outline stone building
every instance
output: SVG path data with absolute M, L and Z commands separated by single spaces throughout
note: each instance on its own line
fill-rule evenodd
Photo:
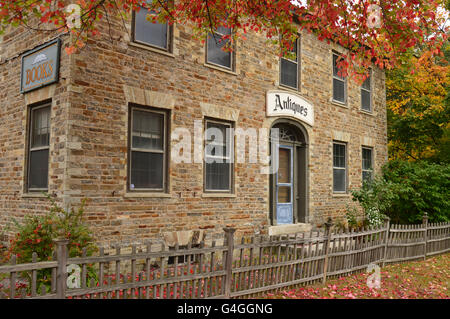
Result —
M 80 52 L 68 56 L 63 49 L 70 36 L 35 32 L 22 28 L 12 29 L 0 39 L 0 227 L 5 227 L 10 218 L 45 212 L 49 204 L 42 191 L 48 192 L 64 207 L 77 206 L 86 197 L 86 217 L 100 242 L 106 242 L 159 237 L 162 232 L 201 229 L 211 234 L 220 234 L 224 226 L 235 226 L 241 234 L 259 232 L 276 234 L 299 231 L 319 225 L 328 217 L 341 216 L 351 199 L 349 190 L 360 186 L 363 179 L 377 172 L 387 159 L 387 135 L 385 101 L 385 74 L 373 66 L 370 78 L 361 86 L 350 80 L 339 77 L 334 66 L 336 57 L 344 48 L 320 41 L 312 34 L 300 33 L 291 58 L 280 58 L 261 34 L 251 34 L 246 41 L 238 41 L 232 53 L 220 50 L 221 42 L 209 37 L 205 44 L 191 38 L 192 30 L 186 26 L 155 25 L 145 21 L 145 14 L 139 13 L 124 24 L 120 21 L 100 25 L 100 37 L 90 40 Z M 268 164 L 261 161 L 271 148 L 278 156 L 278 170 L 271 174 L 263 169 Z M 231 128 L 248 134 L 246 144 L 238 143 L 238 134 L 225 134 L 221 141 L 219 132 L 229 132 Z M 263 139 L 270 128 L 279 128 L 279 139 Z M 216 34 L 228 33 L 230 29 L 220 28 Z M 257 132 L 256 139 L 251 140 L 253 131 Z M 210 127 L 212 134 L 203 134 Z M 185 139 L 180 132 L 189 134 Z

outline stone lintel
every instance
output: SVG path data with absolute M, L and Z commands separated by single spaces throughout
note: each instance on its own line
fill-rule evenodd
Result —
M 333 140 L 345 142 L 349 142 L 351 134 L 346 132 L 339 131 L 333 130 L 332 135 Z
M 168 94 L 139 88 L 123 85 L 124 92 L 127 103 L 132 103 L 160 108 L 169 109 L 173 109 L 175 103 L 175 99 L 172 95 Z
M 236 122 L 238 119 L 240 110 L 229 107 L 207 103 L 201 102 L 200 104 L 203 116 L 204 116 Z
M 361 145 L 365 146 L 374 147 L 375 147 L 375 139 L 369 137 L 363 136 L 361 136 L 360 139 Z
M 47 100 L 53 98 L 56 86 L 56 84 L 54 84 L 47 86 L 30 92 L 24 93 L 24 94 L 26 105 L 30 105 L 39 102 Z

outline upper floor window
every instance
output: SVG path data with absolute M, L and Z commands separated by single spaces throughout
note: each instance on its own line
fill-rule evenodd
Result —
M 346 148 L 346 143 L 334 142 L 333 145 L 333 192 L 341 192 L 343 193 L 347 191 L 347 181 Z
M 206 59 L 207 63 L 219 66 L 228 69 L 233 70 L 234 66 L 233 58 L 234 56 L 233 52 L 222 49 L 229 46 L 231 40 L 228 38 L 224 39 L 223 36 L 231 36 L 231 28 L 222 27 L 218 27 L 216 32 L 208 34 L 206 46 L 207 47 L 206 54 Z
M 340 75 L 337 63 L 339 57 L 337 54 L 333 54 L 333 100 L 342 103 L 346 103 L 347 97 L 347 82 L 346 78 Z
M 131 107 L 130 114 L 131 118 L 130 132 L 129 179 L 129 190 L 135 190 L 166 191 L 167 162 L 167 112 L 163 111 L 152 110 L 135 107 Z
M 364 81 L 361 87 L 361 109 L 370 112 L 372 111 L 372 104 L 371 83 L 371 72 L 370 70 L 368 78 Z
M 291 88 L 298 89 L 299 85 L 299 61 L 298 56 L 299 58 L 298 50 L 299 44 L 298 46 L 299 39 L 296 39 L 292 44 L 290 51 L 290 55 L 286 55 L 280 59 L 280 84 Z
M 48 178 L 49 156 L 50 126 L 50 114 L 51 108 L 49 104 L 44 105 L 31 108 L 30 119 L 28 151 L 28 178 L 27 185 L 28 191 L 44 191 L 48 189 Z
M 366 147 L 362 147 L 362 178 L 363 182 L 367 180 L 371 180 L 372 179 L 373 165 L 373 161 L 372 148 Z
M 205 126 L 206 124 L 205 167 L 205 191 L 211 191 L 232 192 L 232 160 L 233 148 L 231 129 L 232 127 L 230 123 L 210 120 L 206 120 Z
M 147 16 L 156 13 L 154 10 L 148 10 L 142 7 L 138 12 L 134 12 L 133 27 L 133 41 L 139 43 L 151 46 L 166 51 L 170 51 L 170 38 L 171 28 L 168 23 L 160 23 L 158 22 L 154 23 L 150 20 L 151 21 L 147 20 Z M 147 2 L 151 4 L 152 0 Z

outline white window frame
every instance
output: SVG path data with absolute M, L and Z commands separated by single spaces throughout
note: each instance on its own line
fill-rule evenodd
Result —
M 168 112 L 151 108 L 145 108 L 134 105 L 130 105 L 129 110 L 130 110 L 129 131 L 129 145 L 128 158 L 129 156 L 128 165 L 129 165 L 127 183 L 127 192 L 167 192 L 167 182 L 168 160 L 168 126 L 167 128 L 168 120 Z M 157 114 L 163 115 L 163 150 L 153 150 L 138 148 L 133 147 L 133 141 L 132 143 L 133 133 L 133 118 L 135 110 L 140 111 Z M 137 152 L 154 153 L 163 154 L 163 169 L 162 184 L 162 188 L 131 188 L 132 164 L 132 152 Z
M 299 90 L 300 86 L 300 36 L 298 36 L 296 40 L 295 40 L 297 45 L 296 56 L 296 61 L 284 57 L 280 57 L 279 64 L 279 85 L 282 87 L 288 88 L 290 89 Z M 297 85 L 298 86 L 294 87 L 282 83 L 282 70 L 281 63 L 282 59 L 295 63 L 297 67 L 296 66 L 297 74 L 296 79 Z
M 344 79 L 338 76 L 337 73 L 335 76 L 334 71 L 335 67 L 334 63 L 334 59 L 335 55 L 338 59 L 340 55 L 338 53 L 334 52 L 332 54 L 332 100 L 337 103 L 347 105 L 348 95 L 347 89 L 348 91 L 347 84 L 347 77 L 344 78 Z M 344 83 L 344 101 L 335 100 L 334 97 L 334 91 L 335 89 L 334 84 L 334 80 L 337 80 Z
M 231 51 L 230 54 L 230 67 L 229 67 L 222 65 L 209 61 L 208 56 L 208 47 L 209 35 L 210 33 L 215 40 L 215 35 L 219 35 L 218 40 L 219 42 L 225 34 L 219 33 L 221 32 L 214 31 L 213 33 L 209 32 L 206 38 L 205 45 L 205 57 L 206 63 L 207 65 L 211 65 L 216 67 L 225 69 L 230 71 L 234 71 L 235 67 L 235 50 Z M 230 31 L 230 35 L 234 34 L 233 33 L 233 29 L 229 27 Z
M 347 167 L 348 169 L 348 165 L 347 142 L 333 141 L 332 157 L 333 175 L 333 183 L 332 185 L 333 193 L 340 194 L 346 194 L 348 190 L 348 178 L 347 173 L 348 175 Z M 345 162 L 344 167 L 336 167 L 334 164 L 334 146 L 335 144 L 344 146 L 345 155 L 344 164 Z M 343 191 L 335 190 L 334 187 L 334 180 L 335 176 L 334 175 L 334 171 L 335 169 L 344 170 L 344 174 L 345 182 L 344 180 L 345 190 Z
M 372 180 L 373 176 L 373 169 L 374 161 L 373 163 L 374 155 L 374 147 L 362 146 L 361 151 L 361 164 L 362 172 L 361 179 L 362 177 L 362 182 L 364 182 L 364 172 L 369 173 Z M 364 160 L 363 153 L 364 155 L 363 149 L 370 150 L 370 156 L 371 166 L 373 166 L 369 169 L 364 169 L 364 165 L 363 164 Z
M 41 105 L 30 107 L 30 113 L 28 141 L 27 162 L 27 178 L 26 183 L 28 192 L 40 192 L 48 190 L 49 179 L 47 176 L 47 187 L 43 188 L 34 188 L 30 187 L 31 157 L 31 153 L 35 151 L 48 150 L 48 158 L 47 163 L 49 167 L 50 159 L 50 149 L 51 127 L 51 103 L 46 103 Z M 36 147 L 32 147 L 34 127 L 34 112 L 38 110 L 45 108 L 49 108 L 49 141 L 48 145 L 44 146 Z
M 369 77 L 370 81 L 369 85 L 370 89 L 369 90 L 365 88 L 361 85 L 361 109 L 362 111 L 372 113 L 373 111 L 372 90 L 372 71 L 370 68 L 369 73 Z M 369 108 L 368 110 L 363 108 L 362 91 L 368 92 L 369 94 Z
M 160 50 L 167 52 L 171 52 L 172 50 L 172 26 L 170 26 L 166 21 L 166 34 L 167 40 L 166 38 L 167 47 L 163 47 L 150 43 L 142 41 L 136 40 L 136 13 L 137 12 L 133 11 L 132 20 L 132 40 L 135 44 L 136 43 Z M 141 10 L 148 10 L 145 8 L 141 7 Z M 148 23 L 152 23 L 153 22 L 147 21 Z
M 234 154 L 234 140 L 232 132 L 234 126 L 232 122 L 216 120 L 216 119 L 205 118 L 204 123 L 205 140 L 204 141 L 204 164 L 203 166 L 204 170 L 204 174 L 203 178 L 204 182 L 204 193 L 233 193 L 234 189 L 233 184 L 234 176 L 234 160 L 233 162 Z M 229 170 L 229 188 L 225 190 L 211 189 L 207 189 L 206 182 L 207 178 L 206 163 L 207 165 L 206 158 L 215 158 L 224 160 L 224 162 L 230 163 Z M 214 123 L 222 125 L 227 126 L 226 131 L 231 128 L 230 134 L 226 134 L 225 139 L 229 137 L 229 148 L 229 154 L 224 154 L 220 156 L 207 155 L 206 145 L 207 141 L 206 136 L 206 131 L 208 127 L 208 123 Z M 224 145 L 219 143 L 212 143 L 215 145 Z

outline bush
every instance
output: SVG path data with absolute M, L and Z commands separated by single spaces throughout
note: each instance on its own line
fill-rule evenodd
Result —
M 363 213 L 362 224 L 376 227 L 382 224 L 389 208 L 396 196 L 391 191 L 389 182 L 385 181 L 382 177 L 375 177 L 374 179 L 364 182 L 360 189 L 352 191 L 353 200 L 358 201 L 362 208 Z M 355 214 L 348 210 L 347 215 L 350 223 L 354 224 Z
M 450 221 L 450 164 L 434 164 L 423 161 L 421 162 L 398 161 L 392 161 L 383 166 L 382 175 L 375 177 L 372 181 L 364 183 L 360 189 L 352 191 L 353 200 L 359 202 L 370 225 L 375 225 L 379 224 L 381 218 L 385 215 L 389 216 L 392 222 L 401 224 L 420 223 L 425 212 L 428 213 L 430 222 L 441 222 Z
M 347 222 L 348 227 L 343 228 L 346 229 L 353 229 L 361 227 L 366 225 L 367 224 L 364 213 L 363 213 L 355 207 L 353 206 L 347 205 L 346 209 L 346 213 L 345 217 Z
M 424 161 L 418 162 L 394 161 L 389 163 L 383 169 L 383 177 L 392 184 L 392 191 L 396 196 L 396 200 L 392 202 L 389 212 L 389 216 L 395 221 L 399 223 L 421 223 L 424 212 L 428 213 L 430 222 L 443 222 L 450 221 L 450 164 L 435 164 Z
M 69 239 L 68 250 L 69 257 L 74 257 L 81 256 L 83 248 L 86 248 L 86 252 L 87 256 L 91 256 L 97 249 L 93 242 L 92 234 L 82 220 L 85 202 L 76 210 L 72 209 L 67 211 L 57 205 L 57 203 L 49 196 L 47 196 L 51 202 L 51 207 L 49 213 L 39 216 L 28 215 L 24 217 L 23 223 L 12 220 L 18 230 L 14 238 L 11 242 L 6 254 L 6 262 L 10 259 L 12 255 L 16 255 L 16 259 L 17 263 L 27 263 L 32 261 L 32 256 L 33 252 L 37 253 L 37 261 L 46 261 L 51 260 L 55 249 L 53 240 L 59 238 Z M 38 271 L 38 292 L 43 284 L 48 292 L 50 289 L 51 269 Z M 25 273 L 21 275 L 29 278 L 29 274 Z

